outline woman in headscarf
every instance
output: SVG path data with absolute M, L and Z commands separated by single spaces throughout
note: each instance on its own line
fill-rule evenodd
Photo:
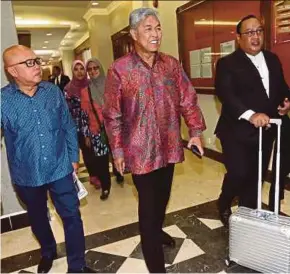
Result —
M 71 81 L 65 86 L 64 91 L 65 96 L 69 107 L 70 112 L 76 124 L 78 133 L 79 146 L 82 151 L 84 162 L 89 174 L 90 178 L 90 183 L 95 185 L 97 189 L 100 188 L 100 184 L 95 174 L 95 170 L 96 166 L 93 162 L 93 158 L 94 154 L 89 150 L 85 144 L 85 138 L 83 134 L 83 130 L 82 127 L 84 126 L 82 122 L 83 112 L 81 109 L 81 90 L 88 87 L 88 82 L 87 75 L 84 63 L 79 60 L 75 60 L 72 65 L 72 72 L 73 76 Z
M 94 58 L 92 58 L 87 61 L 86 66 L 87 71 L 90 78 L 89 86 L 90 88 L 93 100 L 100 106 L 102 107 L 104 103 L 104 99 L 105 81 L 106 79 L 103 67 L 102 66 L 98 59 Z M 122 183 L 124 180 L 123 176 L 117 171 L 113 163 L 113 172 L 116 177 L 116 179 L 118 183 Z
M 81 105 L 82 113 L 83 133 L 85 137 L 85 144 L 87 149 L 91 150 L 94 155 L 94 162 L 96 167 L 95 174 L 98 178 L 100 180 L 102 191 L 100 198 L 103 200 L 107 199 L 110 193 L 111 181 L 109 170 L 109 149 L 104 128 L 102 112 L 104 88 L 105 82 L 105 77 L 103 69 L 100 63 L 97 59 L 90 59 L 85 66 L 90 78 L 89 87 L 81 90 Z

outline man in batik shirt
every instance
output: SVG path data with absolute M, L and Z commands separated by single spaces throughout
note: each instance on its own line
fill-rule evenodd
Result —
M 179 63 L 176 59 L 168 55 L 158 52 L 160 46 L 162 34 L 161 28 L 157 13 L 149 8 L 140 8 L 130 13 L 130 32 L 134 41 L 135 47 L 134 51 L 114 62 L 109 70 L 106 83 L 104 115 L 105 123 L 116 167 L 122 175 L 125 169 L 132 173 L 133 181 L 138 191 L 139 201 L 139 225 L 142 248 L 147 267 L 151 273 L 164 273 L 165 269 L 162 245 L 176 246 L 174 240 L 162 230 L 166 207 L 169 199 L 174 170 L 174 164 L 184 161 L 183 145 L 180 132 L 181 114 L 182 114 L 189 129 L 190 138 L 188 148 L 195 144 L 203 155 L 203 150 L 201 140 L 201 135 L 205 127 L 204 119 L 197 103 L 197 96 L 190 82 Z

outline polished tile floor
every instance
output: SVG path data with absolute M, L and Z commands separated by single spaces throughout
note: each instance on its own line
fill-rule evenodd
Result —
M 254 272 L 254 271 L 235 265 L 229 268 L 225 267 L 224 260 L 228 251 L 227 243 L 228 239 L 228 231 L 224 229 L 218 218 L 216 207 L 216 200 L 219 194 L 224 171 L 222 164 L 205 157 L 201 161 L 188 151 L 186 151 L 186 161 L 176 166 L 171 198 L 168 207 L 164 228 L 176 241 L 176 249 L 165 249 L 166 264 L 168 273 L 210 272 L 214 273 L 225 272 Z M 101 273 L 148 273 L 143 258 L 140 245 L 140 238 L 138 233 L 137 204 L 137 194 L 132 182 L 130 175 L 126 175 L 124 185 L 118 185 L 113 178 L 111 195 L 106 202 L 99 199 L 100 191 L 95 189 L 87 182 L 88 176 L 84 167 L 81 167 L 79 175 L 89 192 L 88 196 L 81 202 L 81 211 L 85 230 L 87 251 L 86 256 L 87 264 Z M 2 234 L 1 249 L 1 272 L 31 272 L 35 273 L 40 254 L 38 244 L 32 234 L 29 227 Z M 51 273 L 65 273 L 67 269 L 65 254 L 63 229 L 60 220 L 50 203 L 51 225 L 58 244 L 58 259 L 54 261 Z M 281 210 L 290 216 L 290 193 L 288 190 Z M 264 184 L 263 200 L 266 204 L 270 184 Z

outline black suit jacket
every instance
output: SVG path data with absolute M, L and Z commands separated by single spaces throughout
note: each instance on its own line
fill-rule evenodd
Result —
M 269 98 L 267 95 L 260 76 L 259 72 L 252 62 L 241 49 L 237 49 L 236 51 L 218 61 L 216 71 L 215 85 L 216 93 L 222 104 L 221 116 L 218 121 L 215 132 L 219 138 L 226 137 L 235 138 L 240 141 L 255 144 L 258 140 L 258 130 L 250 122 L 243 119 L 239 120 L 239 117 L 246 111 L 250 109 L 258 113 L 265 113 L 271 118 L 281 118 L 278 113 L 277 109 L 287 96 L 290 100 L 290 92 L 285 81 L 281 64 L 277 56 L 269 51 L 263 51 L 265 59 L 269 72 Z M 282 116 L 285 123 L 289 122 L 288 116 Z
M 70 82 L 70 78 L 67 76 L 63 74 L 61 75 L 60 84 L 58 86 L 61 90 L 62 91 L 63 91 L 65 86 Z M 55 84 L 55 78 L 53 78 L 48 81 L 54 84 Z

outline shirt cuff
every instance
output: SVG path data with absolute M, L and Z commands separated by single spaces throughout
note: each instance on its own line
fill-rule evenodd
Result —
M 120 158 L 124 158 L 124 153 L 122 148 L 119 148 L 112 150 L 113 158 L 116 159 Z
M 191 138 L 194 137 L 200 137 L 202 134 L 202 130 L 189 130 L 189 135 Z
M 77 152 L 75 153 L 71 153 L 70 158 L 70 159 L 72 163 L 76 163 L 79 162 L 79 153 Z
M 252 110 L 248 110 L 244 112 L 239 118 L 239 120 L 244 119 L 248 121 L 249 121 L 252 115 L 256 113 Z

